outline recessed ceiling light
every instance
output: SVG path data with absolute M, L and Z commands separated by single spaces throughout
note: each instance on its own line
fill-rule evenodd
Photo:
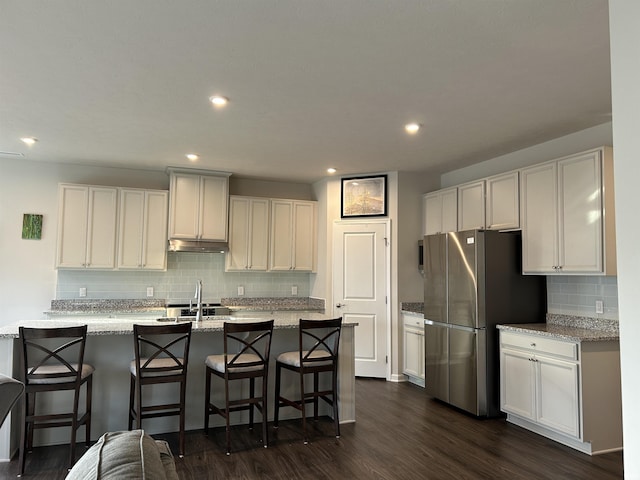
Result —
M 413 122 L 415 123 L 410 123 L 405 125 L 405 130 L 410 134 L 414 134 L 418 132 L 421 127 L 422 126 L 418 123 Z
M 210 102 L 215 106 L 219 107 L 224 106 L 230 101 L 227 97 L 216 95 L 209 97 Z
M 331 167 L 332 168 L 328 168 L 327 171 L 330 174 L 336 173 L 336 169 Z
M 199 159 L 199 155 L 191 153 L 190 154 L 186 154 L 186 158 L 191 161 L 197 161 Z
M 19 139 L 27 145 L 32 145 L 36 143 L 37 141 L 37 139 L 33 137 L 23 137 Z

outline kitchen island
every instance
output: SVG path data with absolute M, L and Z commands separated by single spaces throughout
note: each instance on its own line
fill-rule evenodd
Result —
M 93 441 L 108 431 L 127 430 L 128 417 L 129 381 L 129 365 L 133 357 L 133 323 L 167 325 L 157 321 L 158 315 L 142 315 L 88 316 L 78 315 L 45 320 L 24 321 L 0 328 L 0 373 L 19 378 L 18 326 L 45 328 L 87 324 L 88 328 L 85 361 L 95 367 L 93 384 L 91 437 Z M 332 317 L 316 312 L 271 312 L 244 312 L 228 316 L 213 317 L 193 324 L 187 379 L 186 428 L 190 430 L 202 429 L 204 420 L 204 400 L 205 358 L 209 355 L 223 352 L 223 325 L 225 321 L 245 322 L 275 319 L 274 332 L 272 340 L 270 365 L 268 418 L 272 419 L 275 372 L 275 357 L 283 351 L 298 350 L 298 319 L 326 319 Z M 340 422 L 346 423 L 355 421 L 354 330 L 355 323 L 343 324 L 340 343 L 338 381 Z M 0 461 L 8 461 L 17 447 L 20 428 L 18 410 L 14 408 L 14 413 L 0 430 Z M 40 430 L 36 432 L 35 445 L 47 445 L 69 442 L 68 428 Z M 178 431 L 177 416 L 144 420 L 143 427 L 150 434 Z M 177 394 L 171 385 L 155 385 L 146 389 L 144 395 L 152 395 L 161 401 L 162 397 Z M 290 380 L 283 376 L 282 393 L 295 395 L 299 383 L 292 376 Z M 213 382 L 212 398 L 223 403 L 224 389 L 222 382 Z M 60 393 L 50 405 L 54 408 L 70 403 L 70 398 Z M 247 411 L 232 416 L 232 424 L 248 423 Z M 299 412 L 286 408 L 281 410 L 281 418 L 299 418 Z M 223 425 L 222 419 L 216 418 L 213 427 Z M 330 414 L 330 409 L 325 405 L 320 414 Z M 80 429 L 78 441 L 83 441 L 84 430 Z M 249 389 L 247 384 L 237 388 Z

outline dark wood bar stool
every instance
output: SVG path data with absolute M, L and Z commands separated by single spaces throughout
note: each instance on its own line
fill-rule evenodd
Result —
M 133 325 L 135 358 L 130 364 L 130 392 L 128 430 L 132 430 L 133 422 L 136 421 L 136 428 L 142 429 L 142 419 L 170 416 L 179 416 L 179 456 L 183 458 L 185 450 L 185 405 L 187 370 L 190 341 L 192 326 L 191 322 L 169 325 Z M 143 405 L 142 387 L 150 384 L 179 383 L 179 403 Z
M 87 326 L 59 328 L 19 328 L 19 337 L 21 345 L 22 376 L 25 387 L 25 393 L 23 397 L 22 422 L 19 461 L 19 477 L 25 473 L 25 452 L 32 449 L 34 430 L 38 429 L 71 426 L 69 461 L 69 470 L 75 462 L 76 433 L 78 428 L 84 425 L 86 446 L 90 445 L 92 377 L 94 367 L 84 363 L 84 356 Z M 36 393 L 57 391 L 74 391 L 72 408 L 71 412 L 36 414 Z M 82 384 L 86 385 L 85 400 L 85 412 L 80 418 L 78 412 Z
M 267 418 L 267 394 L 269 359 L 274 320 L 244 323 L 224 323 L 224 354 L 211 355 L 206 358 L 205 413 L 205 432 L 208 436 L 210 414 L 220 414 L 226 420 L 226 454 L 230 455 L 230 414 L 234 412 L 248 410 L 250 429 L 253 429 L 255 408 L 262 414 L 262 440 L 264 448 L 268 447 Z M 212 374 L 224 379 L 225 393 L 225 405 L 223 409 L 211 403 L 211 382 Z M 249 397 L 231 400 L 229 392 L 229 382 L 243 379 L 249 379 Z M 255 391 L 255 382 L 256 378 L 261 378 L 261 393 L 257 397 Z
M 337 386 L 338 348 L 342 322 L 342 318 L 326 320 L 309 320 L 299 319 L 299 350 L 281 353 L 277 358 L 276 369 L 274 428 L 278 428 L 279 412 L 280 407 L 289 406 L 301 411 L 304 443 L 308 444 L 308 438 L 306 422 L 306 403 L 314 403 L 314 420 L 318 419 L 319 398 L 323 400 L 333 408 L 333 413 L 336 439 L 340 437 Z M 298 374 L 300 389 L 300 397 L 294 400 L 288 399 L 280 395 L 282 369 L 289 370 Z M 324 372 L 331 373 L 331 388 L 327 390 L 319 390 L 319 374 Z M 305 392 L 305 374 L 313 374 L 313 391 Z

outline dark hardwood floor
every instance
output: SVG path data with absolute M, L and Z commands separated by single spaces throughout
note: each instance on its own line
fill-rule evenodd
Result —
M 334 439 L 331 419 L 322 419 L 315 425 L 308 445 L 302 444 L 299 420 L 282 422 L 278 430 L 270 429 L 270 447 L 262 448 L 259 441 L 260 429 L 249 432 L 246 427 L 234 427 L 232 434 L 232 455 L 225 456 L 224 429 L 214 429 L 208 438 L 200 431 L 188 432 L 185 459 L 175 458 L 181 480 L 223 479 L 431 479 L 435 480 L 464 479 L 528 480 L 533 479 L 623 479 L 622 452 L 591 457 L 510 424 L 502 419 L 478 420 L 427 397 L 424 390 L 409 384 L 398 384 L 377 380 L 357 379 L 356 384 L 356 423 L 341 425 L 341 439 Z M 65 479 L 67 446 L 37 448 L 28 458 L 25 477 L 40 480 Z M 0 464 L 0 478 L 16 478 L 17 460 Z M 177 434 L 155 436 L 169 440 L 173 450 L 177 451 Z

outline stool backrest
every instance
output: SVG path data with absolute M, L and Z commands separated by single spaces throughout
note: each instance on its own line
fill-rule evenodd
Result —
M 186 375 L 192 326 L 191 321 L 169 325 L 143 325 L 133 324 L 136 374 L 139 379 L 146 376 L 171 375 Z M 162 362 L 152 362 L 155 360 L 162 360 Z
M 261 369 L 267 370 L 270 351 L 274 320 L 269 321 L 251 322 L 225 322 L 223 330 L 224 332 L 224 342 L 225 372 L 232 373 L 245 370 L 259 371 Z M 248 354 L 252 355 L 248 361 L 246 355 Z
M 80 383 L 83 364 L 87 330 L 87 325 L 72 327 L 50 328 L 37 328 L 19 327 L 19 337 L 22 347 L 21 351 L 23 372 L 22 370 L 24 385 L 54 383 L 57 389 L 68 383 L 71 389 L 75 385 Z
M 310 364 L 331 361 L 337 365 L 338 352 L 342 321 L 341 316 L 340 318 L 325 320 L 310 320 L 300 319 L 299 324 L 300 365 Z M 322 352 L 324 355 L 317 355 Z

